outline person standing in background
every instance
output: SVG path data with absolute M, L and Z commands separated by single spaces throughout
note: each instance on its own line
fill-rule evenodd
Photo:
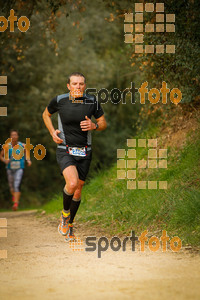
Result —
M 16 154 L 17 155 L 19 155 L 24 148 L 24 143 L 18 141 L 19 137 L 18 131 L 16 130 L 11 130 L 10 132 L 10 136 L 11 142 L 6 144 L 0 153 L 0 160 L 6 164 L 6 167 L 7 175 L 10 191 L 12 195 L 13 206 L 12 207 L 13 210 L 17 210 L 18 208 L 21 193 L 20 189 L 24 171 L 25 165 L 25 155 L 24 155 L 19 159 L 14 158 L 13 153 L 13 147 Z M 32 161 L 28 160 L 27 161 L 28 166 L 31 166 L 31 162 Z M 8 157 L 4 156 L 6 151 L 8 153 Z

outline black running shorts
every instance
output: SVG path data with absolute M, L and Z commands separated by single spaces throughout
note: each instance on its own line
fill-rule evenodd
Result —
M 65 149 L 57 148 L 56 153 L 56 158 L 61 170 L 62 173 L 64 169 L 69 166 L 72 165 L 76 166 L 78 173 L 80 181 L 81 180 L 85 181 L 88 173 L 92 157 L 92 152 L 91 150 L 87 152 L 87 156 L 85 157 L 80 157 L 71 155 L 68 153 L 67 153 Z

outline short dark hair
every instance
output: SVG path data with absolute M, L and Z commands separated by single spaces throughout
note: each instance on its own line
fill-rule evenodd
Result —
M 19 134 L 18 130 L 12 129 L 10 130 L 10 134 L 13 132 L 17 132 L 18 136 Z
M 74 72 L 70 74 L 68 78 L 68 84 L 70 84 L 70 78 L 73 76 L 78 76 L 83 77 L 85 82 L 86 82 L 86 78 L 85 77 L 82 73 L 78 72 Z

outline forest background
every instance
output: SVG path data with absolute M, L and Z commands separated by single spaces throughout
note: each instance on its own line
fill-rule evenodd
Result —
M 0 96 L 1 102 L 1 107 L 8 107 L 8 117 L 0 117 L 0 142 L 2 146 L 9 136 L 9 131 L 14 128 L 18 130 L 20 135 L 20 141 L 25 142 L 27 137 L 35 147 L 38 143 L 44 145 L 47 151 L 45 157 L 42 161 L 36 160 L 31 153 L 32 164 L 31 168 L 26 168 L 22 189 L 22 207 L 38 207 L 47 202 L 53 194 L 60 193 L 64 184 L 55 156 L 56 145 L 52 140 L 42 120 L 42 114 L 45 108 L 53 97 L 67 92 L 66 86 L 68 75 L 72 72 L 77 71 L 85 74 L 87 82 L 87 88 L 106 89 L 110 91 L 115 87 L 121 91 L 131 87 L 132 81 L 138 89 L 144 81 L 148 81 L 148 89 L 155 88 L 160 89 L 164 80 L 170 89 L 177 88 L 183 93 L 181 103 L 177 105 L 170 103 L 169 96 L 167 104 L 163 105 L 161 101 L 153 106 L 147 99 L 145 106 L 139 103 L 139 93 L 136 93 L 136 104 L 131 103 L 130 94 L 126 96 L 126 104 L 113 104 L 110 100 L 107 104 L 102 104 L 109 128 L 104 132 L 94 132 L 93 137 L 93 159 L 87 183 L 99 173 L 115 164 L 117 159 L 117 149 L 123 148 L 127 140 L 154 126 L 156 121 L 161 126 L 170 126 L 169 121 L 176 112 L 178 107 L 187 112 L 199 111 L 199 70 L 199 51 L 200 15 L 197 0 L 181 0 L 151 1 L 151 3 L 164 2 L 165 8 L 165 13 L 175 14 L 175 33 L 145 33 L 144 44 L 176 44 L 176 54 L 135 54 L 134 49 L 134 44 L 125 44 L 124 39 L 124 13 L 133 13 L 135 3 L 140 1 L 79 0 L 75 1 L 69 0 L 34 0 L 30 1 L 16 0 L 0 1 L 0 15 L 9 18 L 11 8 L 17 17 L 26 16 L 30 21 L 30 28 L 24 33 L 19 31 L 15 22 L 15 31 L 10 33 L 9 26 L 6 31 L 0 33 L 0 74 L 8 77 L 7 87 L 8 91 L 6 96 Z M 5 165 L 0 162 L 0 189 L 1 193 L 0 204 L 1 208 L 10 208 L 9 200 L 10 196 L 7 183 Z M 151 23 L 155 22 L 155 13 L 144 13 L 145 21 Z M 57 117 L 53 115 L 53 122 L 57 128 Z

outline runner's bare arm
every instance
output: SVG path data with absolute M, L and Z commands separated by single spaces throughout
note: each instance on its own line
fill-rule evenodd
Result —
M 100 118 L 96 119 L 98 126 L 99 127 L 95 130 L 100 131 L 105 130 L 107 128 L 107 124 L 104 116 L 103 114 Z
M 95 130 L 100 131 L 105 130 L 107 126 L 106 121 L 104 115 L 100 117 L 101 118 L 96 119 L 98 126 L 97 130 L 96 127 L 95 123 L 92 122 L 91 119 L 90 119 L 86 116 L 85 115 L 86 120 L 80 122 L 80 124 L 82 131 Z
M 29 167 L 30 166 L 32 165 L 32 163 L 30 159 L 27 159 L 26 150 L 25 148 L 24 151 L 24 156 Z M 23 142 L 23 147 L 25 147 L 25 145 Z
M 63 140 L 59 138 L 58 134 L 61 132 L 57 129 L 55 130 L 52 123 L 51 119 L 51 115 L 48 110 L 47 107 L 46 107 L 44 111 L 42 117 L 43 115 L 43 118 L 44 122 L 52 137 L 55 143 L 59 144 L 63 142 Z
M 0 153 L 0 159 L 3 163 L 4 161 L 4 157 L 3 159 L 4 154 L 4 150 L 2 149 Z
M 6 164 L 7 164 L 11 161 L 10 160 L 6 160 L 4 157 L 4 149 L 2 149 L 0 153 L 0 160 Z

